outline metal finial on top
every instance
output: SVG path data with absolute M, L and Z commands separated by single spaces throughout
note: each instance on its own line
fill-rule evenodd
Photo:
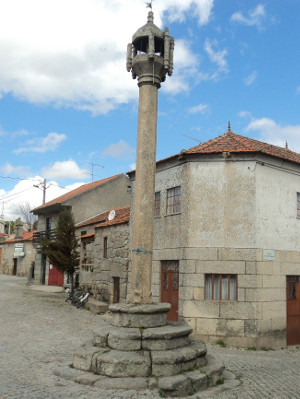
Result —
M 231 125 L 229 120 L 228 125 L 228 132 L 231 132 Z
M 150 2 L 145 2 L 146 6 L 146 8 L 150 8 L 152 11 L 152 1 L 154 0 L 150 0 Z

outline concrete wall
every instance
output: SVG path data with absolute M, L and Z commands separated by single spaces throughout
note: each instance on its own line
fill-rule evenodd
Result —
M 121 175 L 116 178 L 105 183 L 87 192 L 70 199 L 64 203 L 67 206 L 71 206 L 76 224 L 104 211 L 116 207 L 122 207 L 130 204 L 130 193 L 127 192 L 127 186 L 131 184 L 130 180 L 125 175 Z
M 254 247 L 255 239 L 255 221 L 253 217 L 255 206 L 255 176 L 250 170 L 255 167 L 255 163 L 250 161 L 232 162 L 217 160 L 210 162 L 198 162 L 190 163 L 188 169 L 189 175 L 188 182 L 190 194 L 188 200 L 188 207 L 189 211 L 187 217 L 189 225 L 189 247 L 199 246 L 204 247 Z
M 281 249 L 287 251 L 299 251 L 300 247 L 300 220 L 297 216 L 297 192 L 300 192 L 300 168 L 298 168 L 298 174 L 296 174 L 297 170 L 288 165 L 282 165 L 281 161 L 274 162 L 271 166 L 263 157 L 264 165 L 258 164 L 256 168 L 256 207 L 255 211 L 256 219 L 256 246 L 268 249 Z

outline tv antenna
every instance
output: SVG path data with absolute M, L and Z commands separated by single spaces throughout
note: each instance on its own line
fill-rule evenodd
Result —
M 100 167 L 103 168 L 105 167 L 103 165 L 95 164 L 97 163 L 87 162 L 86 163 L 91 165 L 92 170 L 91 177 L 92 175 L 92 180 L 93 182 L 94 174 L 94 166 Z
M 189 136 L 185 134 L 181 134 L 179 135 L 184 136 L 188 138 L 192 139 L 196 141 L 200 144 L 201 144 L 201 141 L 199 139 Z

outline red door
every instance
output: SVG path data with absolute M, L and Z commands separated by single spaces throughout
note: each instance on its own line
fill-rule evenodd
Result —
M 52 263 L 49 263 L 49 270 L 48 281 L 48 285 L 59 286 L 63 286 L 64 278 L 64 272 L 59 271 Z
M 171 304 L 171 308 L 167 315 L 167 320 L 172 321 L 178 321 L 178 298 L 179 276 L 179 261 L 162 261 L 161 288 L 161 302 L 167 302 Z
M 300 291 L 299 276 L 286 276 L 286 284 L 287 306 L 287 345 L 296 345 L 300 344 Z

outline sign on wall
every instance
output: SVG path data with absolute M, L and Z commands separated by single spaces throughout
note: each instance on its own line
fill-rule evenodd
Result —
M 264 260 L 268 260 L 271 261 L 275 259 L 275 251 L 273 250 L 264 250 L 263 253 L 263 258 Z
M 25 256 L 24 249 L 24 243 L 15 243 L 14 246 L 14 257 L 20 257 Z

